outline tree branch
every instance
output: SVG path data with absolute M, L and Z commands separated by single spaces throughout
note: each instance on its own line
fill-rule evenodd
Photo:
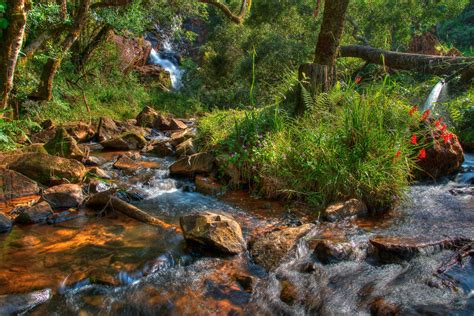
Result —
M 91 5 L 91 9 L 103 8 L 114 7 L 125 6 L 131 3 L 134 0 L 104 0 L 99 2 L 98 2 Z
M 213 6 L 220 10 L 225 15 L 233 22 L 237 24 L 242 24 L 248 11 L 250 10 L 252 2 L 252 0 L 242 0 L 240 11 L 237 16 L 231 11 L 229 7 L 222 3 L 217 0 L 198 0 L 199 2 L 208 4 Z

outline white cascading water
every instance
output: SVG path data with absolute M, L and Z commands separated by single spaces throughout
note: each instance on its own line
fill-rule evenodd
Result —
M 441 80 L 435 85 L 430 94 L 425 102 L 423 109 L 423 111 L 425 111 L 429 109 L 432 110 L 435 105 L 443 100 L 447 93 L 447 84 L 448 83 L 443 80 Z
M 182 87 L 182 78 L 183 72 L 178 65 L 167 59 L 161 58 L 160 54 L 153 48 L 150 53 L 150 61 L 152 64 L 159 65 L 169 73 L 170 75 L 172 86 L 173 89 L 178 90 Z M 168 45 L 164 45 L 165 49 L 170 49 Z

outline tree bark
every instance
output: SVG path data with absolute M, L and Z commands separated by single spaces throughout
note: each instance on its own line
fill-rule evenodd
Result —
M 66 21 L 67 17 L 67 0 L 57 0 L 57 2 L 60 6 L 60 17 L 63 22 Z
M 106 40 L 110 36 L 111 32 L 113 29 L 110 25 L 106 24 L 108 25 L 103 26 L 100 30 L 92 40 L 86 47 L 82 52 L 80 58 L 80 67 L 85 67 L 83 66 L 87 63 L 95 49 L 99 46 L 100 43 Z
M 306 89 L 313 98 L 322 92 L 326 92 L 334 86 L 336 79 L 336 69 L 335 64 L 338 50 L 344 27 L 344 23 L 349 1 L 350 0 L 325 0 L 323 19 L 316 47 L 313 63 L 301 65 L 299 69 L 299 77 L 301 84 L 301 89 Z M 296 114 L 304 114 L 306 106 L 302 95 L 302 91 L 299 91 L 296 109 Z
M 382 65 L 396 69 L 413 71 L 437 75 L 444 75 L 472 67 L 474 64 L 474 58 L 464 57 L 438 56 L 417 54 L 388 51 L 367 46 L 355 45 L 350 45 L 340 47 L 339 57 L 351 57 L 360 58 L 370 63 Z
M 6 0 L 7 8 L 5 14 L 5 18 L 8 20 L 9 24 L 2 37 L 0 48 L 0 95 L 1 109 L 5 109 L 8 104 L 8 98 L 13 85 L 13 81 L 18 57 L 23 41 L 25 30 L 27 16 L 27 12 L 29 8 L 29 0 Z
M 44 67 L 42 72 L 40 84 L 36 92 L 32 97 L 33 99 L 40 100 L 52 100 L 52 91 L 54 78 L 61 64 L 63 57 L 70 49 L 79 36 L 86 21 L 88 14 L 91 0 L 81 0 L 75 16 L 73 25 L 72 25 L 68 34 L 61 45 L 61 53 L 55 58 L 49 58 Z

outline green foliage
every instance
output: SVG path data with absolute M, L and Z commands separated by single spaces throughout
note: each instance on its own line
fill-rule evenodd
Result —
M 438 28 L 438 32 L 445 41 L 452 43 L 457 47 L 464 50 L 473 49 L 474 41 L 474 6 L 465 10 L 463 13 L 456 17 L 450 20 L 444 22 L 440 24 Z
M 18 147 L 17 143 L 18 141 L 27 139 L 27 135 L 31 132 L 38 131 L 42 128 L 38 124 L 28 119 L 24 120 L 16 120 L 10 121 L 0 117 L 0 151 L 12 150 Z M 4 110 L 2 114 L 6 114 Z
M 259 192 L 266 196 L 285 198 L 300 198 L 314 205 L 323 206 L 331 202 L 352 197 L 361 199 L 374 208 L 384 208 L 393 204 L 397 198 L 403 197 L 403 193 L 409 182 L 419 148 L 410 144 L 410 137 L 415 130 L 422 137 L 423 133 L 417 119 L 408 115 L 409 106 L 400 96 L 387 94 L 383 86 L 371 87 L 365 94 L 358 94 L 351 86 L 344 90 L 337 88 L 329 94 L 323 94 L 315 101 L 307 97 L 308 111 L 304 117 L 293 119 L 277 106 L 247 111 L 217 111 L 199 120 L 199 140 L 206 149 L 213 149 L 217 154 L 227 157 L 228 162 L 237 166 L 246 180 Z M 399 150 L 401 155 L 396 157 Z
M 474 88 L 472 88 L 468 91 L 450 100 L 442 105 L 448 110 L 449 117 L 453 126 L 454 131 L 458 134 L 462 142 L 474 142 Z

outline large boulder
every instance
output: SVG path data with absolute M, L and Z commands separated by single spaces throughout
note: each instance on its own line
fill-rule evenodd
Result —
M 9 217 L 2 213 L 0 213 L 0 234 L 3 233 L 7 232 L 11 229 L 12 225 L 13 224 L 11 219 Z
M 143 108 L 143 109 L 138 115 L 136 118 L 137 122 L 136 124 L 139 126 L 145 127 L 149 127 L 151 128 L 158 115 L 158 113 L 152 108 L 148 106 L 147 106 Z
M 170 166 L 170 173 L 173 175 L 181 175 L 190 176 L 196 174 L 206 174 L 212 172 L 214 165 L 214 160 L 215 160 L 213 155 L 205 152 L 206 153 L 199 153 L 186 157 L 184 157 L 178 160 Z
M 199 249 L 205 249 L 216 250 L 219 252 L 226 254 L 238 254 L 246 250 L 246 244 L 244 240 L 240 226 L 237 222 L 228 216 L 209 212 L 208 212 L 186 215 L 180 218 L 180 224 L 185 240 L 192 246 L 197 245 Z
M 53 214 L 51 207 L 47 202 L 44 201 L 30 207 L 21 207 L 11 212 L 17 215 L 14 222 L 22 224 L 30 224 L 45 223 Z
M 42 195 L 43 199 L 49 203 L 53 209 L 63 209 L 76 208 L 80 206 L 84 200 L 84 197 L 81 186 L 77 184 L 61 184 L 63 185 L 54 186 L 44 190 Z
M 138 150 L 144 148 L 146 145 L 146 140 L 141 136 L 133 132 L 129 132 L 123 134 L 104 141 L 100 143 L 105 149 L 112 150 Z
M 145 65 L 152 48 L 151 43 L 143 38 L 131 38 L 115 34 L 113 34 L 107 39 L 117 46 L 119 64 L 122 71 L 127 72 L 136 67 L 141 67 Z
M 67 158 L 80 159 L 84 158 L 84 154 L 78 146 L 76 140 L 68 134 L 68 132 L 63 128 L 58 128 L 55 135 L 53 139 L 52 139 L 43 146 L 50 155 L 58 156 Z
M 101 117 L 99 121 L 98 128 L 97 127 L 96 137 L 99 142 L 102 142 L 114 137 L 120 135 L 122 129 L 118 126 L 114 120 L 108 117 Z
M 442 138 L 433 140 L 430 146 L 426 150 L 426 158 L 418 160 L 419 171 L 417 173 L 417 179 L 435 179 L 452 174 L 459 171 L 464 161 L 464 155 L 463 150 L 457 136 L 451 133 L 445 132 L 447 136 L 450 135 L 449 140 L 446 141 Z
M 37 153 L 28 153 L 17 156 L 15 161 L 9 163 L 8 168 L 16 171 L 44 185 L 53 185 L 63 182 L 64 180 L 72 183 L 76 183 L 81 181 L 88 171 L 80 161 L 60 157 Z
M 162 115 L 158 115 L 153 123 L 153 127 L 159 130 L 165 131 L 186 129 L 188 127 L 187 126 L 183 121 Z
M 356 199 L 351 199 L 344 202 L 340 202 L 329 205 L 323 213 L 323 218 L 329 221 L 334 222 L 345 218 L 354 217 L 362 217 L 367 215 L 368 209 L 364 202 Z
M 295 246 L 299 239 L 309 232 L 314 226 L 313 224 L 305 224 L 300 226 L 287 228 L 280 230 L 271 232 L 253 242 L 250 252 L 254 260 L 257 264 L 261 265 L 268 271 L 272 270 L 278 266 L 282 260 L 287 254 L 291 248 Z
M 6 207 L 11 206 L 35 199 L 38 194 L 40 190 L 36 182 L 19 173 L 15 171 L 1 168 L 0 171 L 0 204 Z

